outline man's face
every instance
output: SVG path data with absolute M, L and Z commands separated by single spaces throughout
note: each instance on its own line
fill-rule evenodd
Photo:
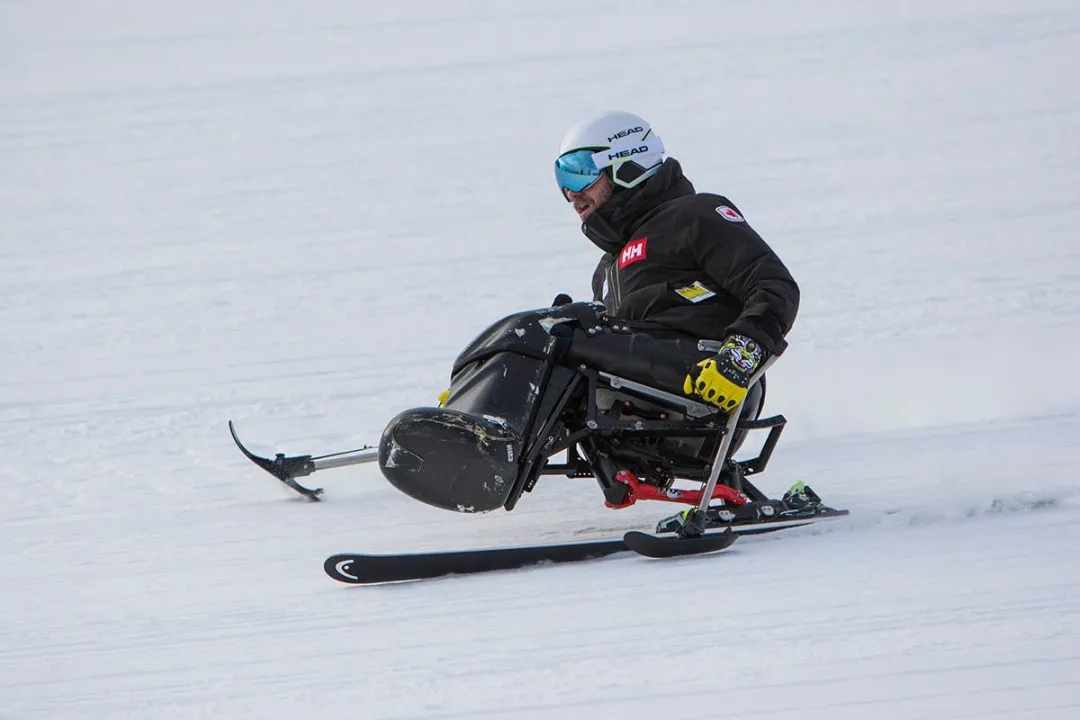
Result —
M 583 221 L 612 196 L 613 186 L 606 173 L 603 173 L 596 182 L 579 192 L 567 191 L 566 196 L 581 220 Z

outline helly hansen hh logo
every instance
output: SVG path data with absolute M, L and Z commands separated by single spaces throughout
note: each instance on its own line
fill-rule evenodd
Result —
M 619 269 L 623 269 L 630 264 L 646 258 L 646 254 L 647 236 L 636 240 L 632 241 L 625 246 L 620 255 L 619 264 Z

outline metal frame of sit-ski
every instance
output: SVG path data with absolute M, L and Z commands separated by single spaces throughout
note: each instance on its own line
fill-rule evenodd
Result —
M 517 481 L 503 507 L 512 510 L 523 493 L 532 490 L 540 475 L 592 476 L 587 460 L 577 453 L 576 444 L 587 436 L 622 433 L 640 435 L 689 437 L 714 435 L 721 430 L 716 420 L 723 418 L 722 413 L 714 407 L 630 380 L 582 366 L 578 368 L 556 367 L 553 372 L 569 372 L 577 375 L 556 398 L 546 399 L 554 408 L 537 408 L 537 416 L 548 418 L 530 437 Z M 701 489 L 694 509 L 687 514 L 680 535 L 690 538 L 703 534 L 707 526 L 706 512 L 723 475 L 725 484 L 754 501 L 768 499 L 744 477 L 764 471 L 786 422 L 782 415 L 757 420 L 738 422 L 743 407 L 741 401 L 727 416 L 720 439 Z M 324 489 L 303 487 L 296 479 L 327 469 L 378 462 L 378 447 L 368 447 L 318 456 L 287 456 L 279 452 L 273 459 L 257 456 L 242 445 L 231 420 L 229 427 L 233 440 L 247 458 L 311 501 L 318 501 Z M 677 410 L 693 420 L 680 422 L 639 420 L 617 421 L 600 419 L 596 405 L 597 390 L 602 385 L 625 394 L 633 395 Z M 556 444 L 550 439 L 561 412 L 582 379 L 589 384 L 586 426 Z M 728 452 L 737 430 L 769 429 L 768 434 L 757 457 L 743 461 L 728 459 Z M 757 383 L 776 358 L 770 356 L 750 379 L 750 387 Z M 555 465 L 546 462 L 550 456 L 567 451 L 567 463 Z M 720 345 L 714 341 L 700 341 L 699 350 L 716 351 Z

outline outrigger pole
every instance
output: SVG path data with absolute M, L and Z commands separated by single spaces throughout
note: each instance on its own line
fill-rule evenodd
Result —
M 306 455 L 298 456 L 286 456 L 281 453 L 276 454 L 274 459 L 257 456 L 248 450 L 241 442 L 236 433 L 233 422 L 229 420 L 229 429 L 234 441 L 243 454 L 254 463 L 294 490 L 313 502 L 321 500 L 319 496 L 323 493 L 323 488 L 308 488 L 297 482 L 296 478 L 306 476 L 320 470 L 374 462 L 378 461 L 378 448 L 367 446 L 353 450 L 317 456 Z

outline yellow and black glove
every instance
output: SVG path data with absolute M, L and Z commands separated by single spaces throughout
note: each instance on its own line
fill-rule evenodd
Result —
M 717 355 L 699 362 L 691 368 L 684 381 L 683 392 L 689 396 L 695 396 L 728 412 L 734 410 L 746 397 L 751 377 L 764 360 L 765 354 L 758 342 L 739 334 L 734 334 L 726 338 Z

